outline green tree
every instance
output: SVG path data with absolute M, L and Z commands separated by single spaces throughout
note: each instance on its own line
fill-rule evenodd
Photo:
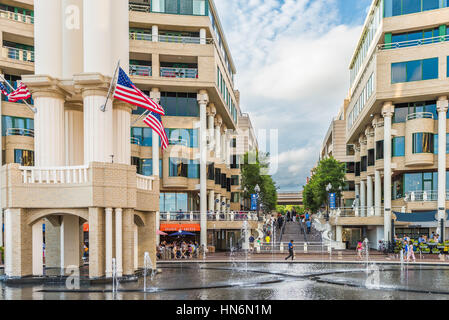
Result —
M 241 167 L 242 179 L 242 187 L 248 191 L 243 195 L 245 199 L 250 199 L 250 194 L 255 194 L 255 186 L 259 184 L 260 190 L 260 201 L 262 208 L 265 212 L 270 212 L 276 209 L 277 201 L 277 187 L 271 176 L 264 174 L 269 166 L 268 155 L 263 155 L 261 156 L 257 153 L 246 153 L 244 156 L 244 160 Z
M 304 188 L 303 195 L 304 206 L 311 211 L 316 212 L 324 205 L 328 204 L 328 197 L 329 193 L 335 193 L 337 197 L 341 197 L 341 191 L 345 186 L 345 164 L 338 161 L 335 158 L 331 157 L 320 161 L 318 165 L 313 171 L 312 177 Z M 330 191 L 325 190 L 330 183 L 331 187 Z

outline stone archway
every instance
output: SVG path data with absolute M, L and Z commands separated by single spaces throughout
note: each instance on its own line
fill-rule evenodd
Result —
M 64 270 L 69 267 L 79 267 L 83 265 L 82 259 L 84 248 L 83 226 L 88 220 L 88 214 L 87 209 L 29 209 L 28 212 L 26 222 L 32 229 L 32 249 L 33 275 L 40 276 L 44 274 L 44 265 L 47 270 L 54 268 Z M 45 224 L 45 232 L 43 232 L 43 224 Z

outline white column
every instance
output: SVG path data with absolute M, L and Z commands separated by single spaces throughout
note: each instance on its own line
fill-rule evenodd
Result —
M 158 27 L 157 25 L 153 25 L 152 28 L 152 42 L 158 42 L 159 40 L 158 35 L 159 31 L 158 33 Z
M 375 216 L 381 216 L 381 210 L 382 202 L 381 204 L 382 198 L 381 200 L 382 194 L 381 186 L 382 188 L 381 181 L 381 174 L 379 170 L 375 170 Z
M 220 119 L 216 119 L 215 128 L 215 135 L 214 133 L 215 141 L 215 158 L 220 158 L 221 156 L 221 121 Z
M 160 157 L 159 153 L 160 149 L 159 142 L 160 137 L 159 136 L 153 129 L 152 131 L 152 152 L 153 172 L 153 176 L 155 176 L 159 177 L 160 173 Z M 150 98 L 157 103 L 160 103 L 160 99 L 161 95 L 158 89 L 155 88 L 154 87 L 150 93 Z
M 213 150 L 215 146 L 215 137 L 214 122 L 214 118 L 215 114 L 213 111 L 210 111 L 209 115 L 208 113 L 208 123 L 209 141 L 209 150 Z M 212 108 L 212 106 L 209 107 Z
M 70 266 L 79 266 L 80 260 L 80 256 L 79 245 L 80 241 L 79 234 L 80 236 L 79 227 L 80 229 L 79 220 L 79 216 L 65 215 L 62 218 L 60 238 L 61 262 L 61 270 Z
M 382 112 L 384 119 L 384 208 L 384 239 L 386 242 L 390 242 L 392 237 L 391 222 L 392 213 L 391 210 L 391 177 L 392 173 L 391 168 L 391 144 L 392 135 L 391 131 L 392 117 L 394 113 L 394 107 L 390 101 L 384 104 Z
M 114 123 L 113 127 L 114 135 L 114 163 L 117 163 L 129 165 L 131 164 L 131 145 L 130 141 L 131 137 L 131 110 L 126 104 L 122 103 L 118 103 L 114 105 L 113 114 L 113 119 Z
M 446 118 L 448 107 L 449 102 L 446 96 L 439 98 L 437 102 L 438 117 L 438 186 L 438 225 L 440 225 L 440 221 L 443 219 L 444 222 L 442 231 L 440 231 L 440 234 L 444 235 L 443 241 L 449 237 L 445 234 L 446 206 L 446 153 L 446 142 L 447 138 L 446 134 L 447 130 L 446 125 Z
M 207 93 L 205 90 L 201 90 L 199 93 L 197 98 L 198 100 L 200 112 L 200 133 L 199 131 L 200 145 L 200 211 L 201 238 L 200 242 L 201 246 L 207 246 L 207 172 L 206 168 L 207 162 L 207 146 L 206 113 L 206 109 L 209 98 Z
M 367 215 L 370 215 L 373 209 L 374 202 L 373 199 L 373 180 L 372 176 L 368 175 L 367 178 Z
M 160 230 L 160 213 L 158 210 L 156 213 L 156 230 Z M 159 245 L 160 243 L 160 236 L 158 233 L 156 236 L 156 241 L 157 243 L 155 244 Z
M 115 236 L 116 244 L 115 242 L 116 254 L 115 253 L 116 260 L 117 272 L 117 276 L 120 277 L 123 275 L 123 258 L 122 260 L 123 254 L 123 232 L 122 223 L 123 225 L 122 214 L 123 212 L 121 208 L 116 208 L 115 211 L 115 224 L 116 222 L 115 229 Z
M 134 234 L 134 242 L 133 246 L 134 254 L 134 270 L 137 270 L 139 266 L 138 265 L 139 258 L 138 255 L 138 227 L 135 223 L 133 226 Z
M 215 210 L 215 194 L 214 190 L 210 190 L 212 191 L 209 191 L 209 210 L 210 212 L 214 212 Z
M 35 75 L 48 75 L 57 78 L 62 78 L 62 61 L 63 57 L 62 44 L 63 37 L 62 4 L 61 0 L 49 0 L 45 1 L 37 1 L 34 5 L 34 22 L 35 54 Z
M 355 205 L 354 209 L 356 213 L 356 215 L 357 217 L 360 213 L 360 209 L 359 211 L 360 205 L 360 184 L 355 184 L 355 194 L 356 200 L 355 198 L 356 203 L 356 207 Z
M 83 50 L 83 23 L 82 19 L 83 15 L 83 0 L 62 0 L 62 14 L 63 16 L 62 21 L 63 25 L 62 32 L 62 78 L 67 79 L 71 79 L 74 74 L 83 73 L 83 63 L 84 59 Z
M 226 198 L 224 195 L 221 200 L 221 210 L 224 214 L 225 213 L 227 212 L 226 207 Z
M 43 276 L 44 272 L 43 267 L 43 220 L 36 222 L 32 227 L 32 258 L 33 272 L 33 276 Z
M 88 164 L 91 162 L 103 162 L 110 163 L 111 161 L 114 150 L 113 145 L 113 124 L 113 118 L 112 101 L 110 99 L 106 107 L 105 113 L 100 110 L 100 106 L 103 105 L 106 99 L 106 91 L 103 96 L 97 91 L 92 91 L 88 90 L 83 94 L 84 98 L 84 163 Z
M 15 236 L 12 225 L 13 223 L 13 218 L 12 214 L 13 214 L 9 208 L 4 211 L 4 215 L 5 241 L 4 255 L 5 259 L 4 263 L 5 269 L 5 274 L 7 275 L 11 275 L 13 271 L 13 262 L 12 258 L 13 250 L 13 240 Z
M 111 12 L 109 31 L 111 37 L 112 55 L 112 63 L 109 68 L 113 71 L 119 60 L 121 68 L 127 72 L 129 72 L 129 33 L 129 0 L 109 0 L 109 4 Z
M 361 212 L 361 216 L 364 217 L 366 216 L 366 182 L 362 180 L 360 183 L 360 196 Z
M 229 199 L 228 199 L 226 204 L 227 208 L 227 212 L 230 213 L 231 211 L 230 207 L 230 203 L 231 203 Z
M 106 277 L 111 277 L 112 275 L 112 221 L 112 215 L 113 209 L 111 208 L 106 208 L 105 211 L 105 251 Z
M 221 160 L 226 163 L 227 146 L 226 141 L 226 133 L 227 127 L 224 123 L 222 126 L 223 133 L 222 131 L 221 138 Z
M 65 130 L 64 126 L 65 120 L 64 101 L 63 97 L 58 94 L 54 93 L 38 92 L 40 93 L 34 94 L 35 106 L 39 111 L 35 114 L 34 124 L 35 128 L 35 162 L 36 166 L 45 166 L 50 167 L 65 166 Z
M 65 112 L 65 158 L 67 166 L 78 166 L 83 165 L 84 161 L 84 128 L 82 107 L 78 110 L 66 105 Z
M 343 236 L 342 238 L 343 232 L 343 227 L 338 225 L 336 227 L 336 241 L 338 242 L 342 242 L 343 240 Z
M 216 194 L 215 205 L 215 211 L 217 212 L 221 212 L 221 196 L 220 194 Z
M 206 44 L 206 29 L 202 29 L 204 28 L 200 29 L 200 44 Z

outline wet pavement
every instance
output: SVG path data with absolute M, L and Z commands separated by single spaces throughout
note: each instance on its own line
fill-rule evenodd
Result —
M 136 282 L 119 283 L 119 292 L 111 293 L 112 284 L 82 285 L 79 291 L 68 291 L 64 283 L 32 285 L 10 285 L 0 282 L 0 299 L 17 300 L 142 300 L 200 300 L 205 299 L 216 300 L 371 300 L 422 299 L 426 300 L 449 299 L 449 267 L 443 266 L 410 265 L 352 264 L 310 263 L 240 263 L 236 262 L 226 263 L 187 263 L 180 262 L 176 263 L 159 263 L 158 268 L 162 271 L 151 280 L 147 279 L 148 292 L 143 293 L 143 277 Z

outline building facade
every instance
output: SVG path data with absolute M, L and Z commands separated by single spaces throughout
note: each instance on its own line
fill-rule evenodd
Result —
M 144 1 L 110 0 L 101 1 L 55 0 L 42 3 L 29 0 L 0 2 L 0 27 L 3 44 L 0 60 L 0 71 L 14 88 L 21 79 L 30 89 L 34 97 L 27 102 L 36 108 L 36 114 L 23 103 L 12 103 L 2 96 L 2 204 L 5 229 L 4 242 L 6 253 L 6 272 L 8 276 L 42 275 L 42 225 L 45 224 L 45 267 L 66 267 L 80 264 L 85 231 L 89 247 L 89 271 L 91 277 L 111 276 L 113 258 L 118 266 L 119 274 L 130 275 L 142 264 L 145 251 L 155 262 L 156 229 L 168 232 L 181 230 L 197 232 L 202 246 L 215 246 L 217 238 L 215 232 L 239 231 L 247 219 L 250 229 L 257 229 L 257 218 L 250 214 L 238 215 L 230 212 L 240 209 L 240 179 L 239 157 L 234 153 L 233 140 L 240 135 L 238 130 L 240 117 L 239 94 L 234 88 L 235 67 L 213 3 L 207 0 Z M 123 69 L 129 72 L 132 81 L 145 93 L 164 107 L 166 112 L 163 121 L 171 145 L 161 153 L 159 137 L 143 123 L 145 110 L 111 99 L 106 103 L 110 83 L 118 60 Z
M 330 221 L 335 227 L 336 240 L 353 242 L 368 237 L 371 247 L 376 248 L 379 241 L 391 241 L 395 233 L 399 236 L 408 235 L 416 239 L 419 235 L 429 235 L 433 230 L 447 239 L 446 225 L 448 200 L 447 130 L 449 79 L 447 22 L 449 17 L 448 1 L 432 0 L 375 0 L 370 7 L 359 42 L 351 60 L 350 69 L 350 86 L 347 106 L 344 112 L 345 134 L 346 150 L 354 149 L 354 160 L 349 162 L 347 168 L 354 166 L 355 199 L 359 199 L 352 212 L 342 211 Z M 353 231 L 352 241 L 345 239 L 345 231 Z

